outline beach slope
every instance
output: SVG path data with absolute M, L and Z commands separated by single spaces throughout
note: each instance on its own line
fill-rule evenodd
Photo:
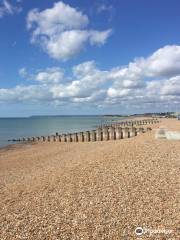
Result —
M 0 240 L 33 239 L 31 240 L 84 239 L 138 239 L 134 230 L 138 227 L 146 228 L 146 232 L 142 235 L 143 239 L 178 239 L 179 219 L 178 211 L 179 205 L 179 183 L 180 141 L 170 141 L 166 139 L 155 139 L 155 130 L 133 138 L 106 142 L 72 143 L 39 143 L 31 145 L 27 144 L 0 150 L 0 211 L 1 215 L 0 222 Z M 180 121 L 174 120 L 164 120 L 160 124 L 164 125 L 171 130 L 180 130 Z M 152 231 L 157 229 L 163 232 L 159 233 Z

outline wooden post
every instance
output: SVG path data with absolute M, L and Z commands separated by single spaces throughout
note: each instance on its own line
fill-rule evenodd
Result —
M 62 142 L 66 142 L 67 141 L 66 136 L 66 134 L 62 134 L 61 139 Z
M 88 131 L 87 130 L 84 134 L 84 140 L 87 142 L 91 141 L 90 140 L 90 132 Z
M 72 141 L 74 142 L 78 142 L 78 137 L 77 133 L 73 133 L 72 136 Z
M 130 137 L 129 136 L 129 128 L 125 127 L 127 128 L 123 128 L 122 130 L 123 134 L 123 139 L 126 138 Z
M 96 131 L 94 130 L 93 129 L 90 133 L 90 140 L 92 141 L 96 141 Z
M 98 141 L 102 141 L 102 129 L 100 128 L 99 127 L 96 131 L 96 140 Z
M 129 129 L 130 131 L 130 137 L 132 137 L 136 136 L 136 128 L 133 127 Z
M 111 140 L 115 140 L 115 129 L 113 127 L 109 127 L 109 139 Z
M 67 134 L 66 136 L 67 142 L 72 142 L 71 134 Z
M 103 133 L 103 141 L 105 141 L 109 140 L 109 136 L 108 127 L 103 127 L 102 131 Z
M 63 136 L 60 135 L 57 137 L 59 142 L 61 142 L 61 137 Z
M 84 142 L 84 137 L 83 132 L 79 132 L 78 135 L 78 141 L 80 142 Z
M 123 138 L 122 133 L 122 128 L 117 126 L 115 129 L 116 140 L 117 139 L 118 140 Z

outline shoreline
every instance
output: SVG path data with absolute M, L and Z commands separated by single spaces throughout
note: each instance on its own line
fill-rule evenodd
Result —
M 98 130 L 96 129 L 110 126 L 109 127 L 113 126 L 114 124 L 118 124 L 125 121 L 126 122 L 128 122 L 129 119 L 130 121 L 129 123 L 131 124 L 131 121 L 144 120 L 155 119 L 153 118 L 146 119 L 142 117 L 129 117 L 131 118 L 116 119 L 116 121 L 113 121 L 112 119 L 111 123 L 107 124 L 103 124 L 98 126 L 98 125 L 91 129 L 90 127 L 85 130 L 82 130 L 78 133 L 82 132 L 80 133 L 84 132 L 84 136 L 87 132 Z M 18 139 L 13 140 L 9 140 L 6 142 L 10 143 L 3 146 L 0 146 L 0 149 L 6 147 L 16 144 L 23 143 L 31 143 L 36 141 L 26 140 L 25 141 L 22 137 L 19 141 Z M 77 133 L 79 132 L 70 132 L 66 131 L 69 133 L 64 133 L 60 135 L 68 135 L 68 134 L 72 135 Z M 37 136 L 34 138 L 41 138 L 45 136 L 40 135 L 42 136 Z M 144 124 L 140 123 L 140 126 L 143 126 L 147 124 Z M 59 134 L 56 133 L 56 136 L 59 136 Z M 52 135 L 48 135 L 49 137 L 54 135 L 50 134 Z M 127 127 L 130 127 L 130 125 L 127 125 Z M 151 123 L 146 123 L 149 124 L 151 125 Z M 126 126 L 124 125 L 123 125 L 124 127 Z M 130 133 L 129 133 L 130 135 L 132 134 Z M 138 124 L 137 127 L 139 126 Z M 102 132 L 101 134 L 103 134 Z M 121 136 L 120 138 L 122 138 Z M 102 138 L 101 140 L 103 140 Z M 31 137 L 32 139 L 32 136 Z
M 100 124 L 103 119 L 107 119 L 104 115 L 89 115 L 79 116 L 81 115 L 76 116 L 72 115 L 73 116 L 62 116 L 63 118 L 56 116 L 47 117 L 43 116 L 36 119 L 36 117 L 28 118 L 0 118 L 5 121 L 8 120 L 14 121 L 12 120 L 16 119 L 21 120 L 25 119 L 25 126 L 23 122 L 20 123 L 23 125 L 23 129 L 19 128 L 19 124 L 16 125 L 17 129 L 12 128 L 14 132 L 19 131 L 24 132 L 21 137 L 32 137 L 38 135 L 49 135 L 57 133 L 55 132 L 65 133 L 77 131 L 82 131 L 91 130 L 96 128 L 97 122 Z M 16 135 L 12 136 L 12 134 L 5 133 L 4 137 L 3 138 L 5 139 L 0 139 L 0 149 L 10 145 L 14 145 L 18 142 L 11 142 L 7 140 L 15 138 L 20 138 L 20 136 L 16 136 Z M 46 131 L 46 128 L 42 128 L 40 132 L 35 126 L 34 129 L 31 125 L 31 120 L 35 121 L 35 125 L 38 125 L 41 118 L 42 120 L 47 127 L 49 124 L 51 131 Z M 74 125 L 73 121 L 72 123 L 74 126 L 73 128 L 77 130 L 67 130 L 69 129 L 71 124 L 69 123 L 70 124 L 64 126 L 63 121 L 66 121 L 63 119 L 68 117 L 68 119 L 70 119 L 75 117 L 75 125 Z M 84 117 L 84 122 L 83 120 L 82 125 L 78 123 L 78 122 L 81 117 Z M 27 128 L 29 123 L 31 127 L 31 132 L 26 131 Z M 55 124 L 56 128 L 53 128 L 54 123 L 53 121 L 58 119 L 58 122 L 55 121 Z M 3 132 L 3 127 L 4 125 L 2 123 L 2 130 Z M 52 119 L 52 121 L 48 122 L 49 119 Z M 108 117 L 108 122 L 109 120 L 113 118 L 109 118 Z M 100 118 L 102 119 L 100 121 L 99 118 Z M 94 119 L 98 119 L 98 120 L 94 120 Z M 0 127 L 0 131 L 1 133 L 1 129 Z M 91 118 L 92 116 L 93 120 Z M 6 124 L 5 127 L 7 127 Z
M 9 150 L 13 150 L 19 147 L 22 147 L 28 144 L 28 145 L 37 144 L 34 142 L 16 142 L 12 143 L 12 141 L 6 141 L 10 143 L 9 144 L 2 146 L 0 146 L 0 151 L 7 150 L 7 151 Z M 126 117 L 128 118 L 123 118 L 123 120 L 142 120 L 146 118 L 143 117 Z M 176 119 L 170 119 L 173 120 L 178 120 Z M 152 117 L 148 119 L 153 119 Z M 162 119 L 164 118 L 160 118 L 158 119 Z M 122 121 L 120 118 L 120 122 Z M 150 126 L 152 125 L 148 125 L 146 126 Z M 113 124 L 113 119 L 112 122 Z M 119 122 L 118 120 L 117 123 Z M 153 128 L 153 125 L 152 126 Z

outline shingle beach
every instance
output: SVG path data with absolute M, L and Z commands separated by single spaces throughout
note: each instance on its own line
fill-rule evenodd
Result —
M 180 131 L 180 121 L 168 119 L 163 119 L 160 123 L 152 126 L 153 130 L 132 138 L 105 142 L 61 143 L 56 142 L 18 145 L 0 150 L 0 240 L 62 240 L 86 240 L 90 239 L 105 240 L 111 240 L 120 239 L 124 240 L 141 239 L 161 239 L 178 240 L 180 235 L 179 206 L 180 180 L 179 176 L 180 164 L 180 140 L 155 139 L 155 130 L 161 125 L 170 130 Z M 139 237 L 135 232 L 136 227 L 142 227 L 145 231 Z

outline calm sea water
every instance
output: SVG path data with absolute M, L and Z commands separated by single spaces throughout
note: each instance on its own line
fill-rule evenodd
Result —
M 113 118 L 101 116 L 53 116 L 47 117 L 42 117 L 19 118 L 0 118 L 0 147 L 3 147 L 13 143 L 7 141 L 10 139 L 24 137 L 38 136 L 45 135 L 54 134 L 57 132 L 61 133 L 74 132 L 93 129 L 95 126 L 111 122 Z

